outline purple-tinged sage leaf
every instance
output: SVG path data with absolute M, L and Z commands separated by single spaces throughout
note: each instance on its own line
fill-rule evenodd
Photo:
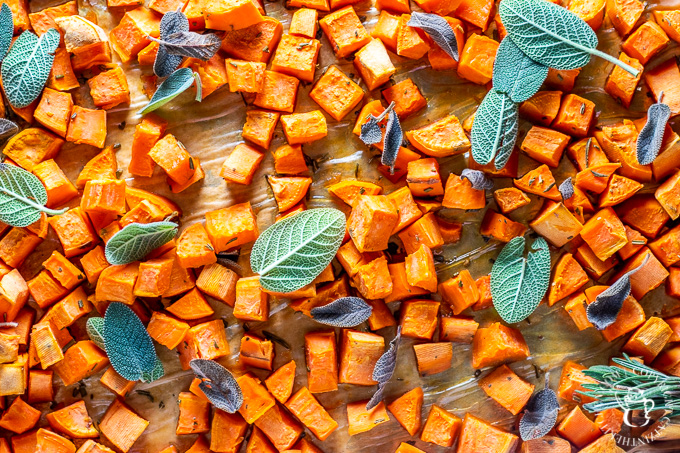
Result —
M 558 189 L 562 196 L 563 200 L 568 200 L 574 196 L 574 187 L 572 177 L 569 177 L 563 181 L 560 185 Z
M 10 120 L 4 118 L 0 118 L 0 141 L 11 137 L 19 132 L 19 128 L 18 125 Z M 6 5 L 4 2 L 2 5 Z
M 473 189 L 478 190 L 491 190 L 494 188 L 494 184 L 491 178 L 487 177 L 485 173 L 479 170 L 475 170 L 467 168 L 461 171 L 460 179 L 468 179 L 471 184 Z
M 390 109 L 387 122 L 381 161 L 382 164 L 390 167 L 390 174 L 394 174 L 396 159 L 397 161 L 398 154 L 403 142 L 403 134 L 399 119 L 395 111 Z
M 662 91 L 659 96 L 659 101 L 649 107 L 647 115 L 647 121 L 638 136 L 636 146 L 636 153 L 638 162 L 642 165 L 647 165 L 652 163 L 658 155 L 661 148 L 666 127 L 671 115 L 671 108 L 666 104 L 662 103 L 663 95 Z
M 372 307 L 359 297 L 342 297 L 328 304 L 318 307 L 313 308 L 311 311 L 312 318 L 317 322 L 331 326 L 345 328 L 354 327 L 366 321 L 371 315 L 372 311 Z
M 190 367 L 195 374 L 201 381 L 199 387 L 210 401 L 216 408 L 232 414 L 239 410 L 243 403 L 243 395 L 238 383 L 229 370 L 213 360 L 199 359 L 193 359 L 190 363 Z
M 531 396 L 525 408 L 524 413 L 520 419 L 519 428 L 520 435 L 523 441 L 541 438 L 549 433 L 556 423 L 559 409 L 559 405 L 556 394 L 548 385 L 548 379 L 546 374 L 546 380 L 545 387 Z
M 378 387 L 375 393 L 367 404 L 366 409 L 370 410 L 377 406 L 383 398 L 384 387 L 385 387 L 392 377 L 396 368 L 398 347 L 401 336 L 401 326 L 399 326 L 396 335 L 390 343 L 387 350 L 378 360 L 375 365 L 372 377 L 374 381 L 378 382 Z
M 649 259 L 649 255 L 647 255 L 641 264 L 623 275 L 608 288 L 596 297 L 596 300 L 589 304 L 586 310 L 588 321 L 594 325 L 599 330 L 603 330 L 607 327 L 615 322 L 625 300 L 631 294 L 631 287 L 630 276 L 646 265 Z
M 148 37 L 153 41 L 164 47 L 169 55 L 194 58 L 206 61 L 211 59 L 219 49 L 221 45 L 221 40 L 216 34 L 212 33 L 201 34 L 189 31 L 179 31 L 171 34 L 160 39 L 152 37 Z
M 459 61 L 459 56 L 457 39 L 451 25 L 442 17 L 436 14 L 413 12 L 407 24 L 408 26 L 421 29 L 444 51 L 452 58 L 456 61 Z
M 162 18 L 160 24 L 160 39 L 163 40 L 174 33 L 189 32 L 189 23 L 187 17 L 179 10 L 165 13 Z M 160 45 L 154 62 L 154 73 L 159 77 L 169 77 L 179 66 L 185 57 L 180 55 L 171 55 L 164 45 Z
M 377 116 L 369 115 L 367 122 L 361 126 L 360 139 L 367 145 L 379 144 L 383 137 L 382 130 L 379 124 L 394 108 L 395 104 L 393 101 L 381 114 Z

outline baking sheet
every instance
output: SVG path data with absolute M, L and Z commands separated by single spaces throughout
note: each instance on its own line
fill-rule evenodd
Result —
M 126 171 L 134 128 L 141 118 L 136 112 L 148 101 L 142 90 L 140 75 L 151 71 L 133 64 L 124 66 L 131 92 L 131 104 L 109 110 L 107 144 L 121 143 L 116 159 L 128 184 L 171 197 L 183 209 L 182 227 L 202 220 L 205 212 L 250 200 L 262 231 L 271 224 L 278 210 L 264 177 L 274 173 L 271 153 L 267 153 L 250 186 L 226 184 L 219 174 L 220 166 L 236 144 L 240 142 L 246 109 L 241 96 L 223 87 L 201 103 L 193 102 L 193 94 L 188 91 L 156 112 L 169 121 L 168 133 L 173 133 L 200 162 L 206 173 L 205 180 L 176 195 L 170 193 L 163 175 L 158 169 L 152 178 L 132 178 Z M 510 365 L 514 371 L 540 388 L 547 372 L 552 387 L 556 389 L 562 364 L 570 359 L 589 365 L 606 362 L 623 344 L 622 339 L 608 344 L 594 328 L 579 333 L 560 303 L 550 308 L 543 304 L 525 321 L 517 325 L 530 346 L 531 358 Z M 419 385 L 424 389 L 423 423 L 434 403 L 462 417 L 468 411 L 503 428 L 514 429 L 515 418 L 489 399 L 476 383 L 469 345 L 454 344 L 453 364 L 448 371 L 422 379 L 417 375 L 412 339 L 404 338 L 400 345 L 397 370 L 385 393 L 387 402 Z M 330 198 L 326 186 L 347 178 L 379 182 L 387 194 L 405 183 L 392 184 L 377 173 L 375 157 L 351 132 L 356 113 L 338 123 L 327 116 L 329 137 L 303 147 L 305 154 L 318 163 L 307 207 L 335 206 L 349 214 L 348 207 Z M 156 347 L 166 369 L 165 377 L 149 384 L 138 383 L 126 402 L 151 424 L 130 451 L 156 453 L 172 443 L 184 452 L 197 436 L 175 436 L 178 409 L 176 401 L 179 392 L 188 390 L 193 374 L 181 370 L 176 353 L 162 346 Z M 453 71 L 430 71 L 426 60 L 412 61 L 390 54 L 398 70 L 395 82 L 411 77 L 428 100 L 428 108 L 401 123 L 405 131 L 454 113 L 463 121 L 472 113 L 485 94 L 485 88 L 459 79 Z M 311 440 L 326 452 L 393 452 L 401 441 L 416 440 L 416 446 L 430 453 L 447 451 L 411 437 L 393 418 L 368 433 L 349 438 L 344 403 L 369 398 L 375 388 L 340 385 L 337 392 L 316 395 L 340 426 L 326 441 Z M 442 216 L 465 223 L 461 242 L 443 247 L 441 254 L 450 263 L 439 267 L 440 282 L 467 266 L 474 277 L 489 273 L 492 259 L 501 250 L 496 243 L 485 243 L 477 232 L 484 212 L 463 213 L 444 210 Z M 306 384 L 303 335 L 307 332 L 324 328 L 288 308 L 285 300 L 271 300 L 271 319 L 265 323 L 249 323 L 251 332 L 271 331 L 288 341 L 290 350 L 276 344 L 276 368 L 294 358 L 298 363 L 295 390 Z M 642 85 L 629 113 L 604 93 L 603 86 L 612 65 L 596 59 L 581 72 L 574 93 L 596 102 L 600 124 L 610 124 L 624 117 L 641 117 L 650 101 Z M 99 151 L 91 147 L 66 144 L 56 160 L 73 181 L 84 164 Z M 100 373 L 84 381 L 87 394 L 84 401 L 95 421 L 99 420 L 113 399 L 113 394 L 99 385 Z M 236 359 L 243 330 L 226 305 L 210 300 L 218 316 L 226 320 L 232 354 L 220 362 L 233 369 L 239 368 Z M 677 301 L 665 297 L 663 286 L 641 301 L 648 316 L 659 312 L 663 316 L 679 312 Z M 108 13 L 105 0 L 79 1 L 81 15 L 94 10 L 101 26 L 108 31 L 121 19 Z M 324 36 L 317 77 L 332 63 L 360 81 L 351 62 L 336 60 Z M 33 277 L 39 265 L 58 244 L 54 237 L 44 242 L 21 270 L 27 278 Z M 621 39 L 607 22 L 599 32 L 600 48 L 617 56 Z M 267 14 L 282 21 L 286 33 L 292 12 L 279 1 L 265 4 Z M 452 171 L 458 173 L 467 165 L 464 155 L 440 159 L 443 180 Z M 366 1 L 355 6 L 369 32 L 375 24 L 378 12 Z M 307 95 L 312 85 L 301 85 L 296 111 L 303 112 L 319 108 Z M 541 201 L 532 197 L 533 203 L 510 217 L 525 222 L 541 207 Z M 493 309 L 473 313 L 482 326 L 500 320 Z M 73 395 L 74 386 L 59 389 L 56 400 L 67 404 L 81 397 Z M 680 6 L 680 0 L 660 0 L 648 4 L 648 11 L 660 5 L 667 9 Z M 680 52 L 675 43 L 651 62 L 650 66 Z M 75 95 L 77 104 L 87 105 L 91 103 L 86 84 Z M 62 2 L 41 0 L 30 2 L 33 12 Z M 566 158 L 558 171 L 565 176 L 575 171 Z M 70 329 L 78 339 L 85 335 L 83 321 Z M 284 143 L 280 125 L 270 150 Z M 249 246 L 241 250 L 241 264 L 248 265 Z M 527 158 L 520 158 L 520 174 L 531 167 Z M 378 332 L 391 340 L 395 329 L 388 328 Z M 366 94 L 365 101 L 380 98 L 378 90 Z M 527 123 L 521 124 L 520 138 L 531 126 Z M 497 181 L 497 187 L 511 184 L 509 180 Z M 667 443 L 664 451 L 679 451 Z M 262 379 L 267 374 L 253 370 Z M 650 451 L 646 445 L 637 451 Z M 390 306 L 394 312 L 399 303 Z

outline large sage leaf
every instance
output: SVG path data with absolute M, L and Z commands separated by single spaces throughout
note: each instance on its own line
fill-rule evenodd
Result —
M 2 3 L 0 10 L 0 61 L 2 61 L 6 55 L 12 42 L 14 28 L 13 23 L 13 15 L 11 10 L 7 3 Z
M 219 37 L 212 33 L 200 34 L 189 31 L 179 31 L 161 39 L 150 37 L 148 38 L 159 43 L 159 47 L 164 47 L 167 52 L 172 55 L 195 58 L 206 61 L 212 58 L 220 48 L 222 43 Z
M 151 373 L 157 365 L 157 357 L 153 343 L 145 327 L 135 313 L 125 304 L 118 302 L 112 302 L 105 313 L 103 334 L 106 352 L 115 371 L 127 380 L 134 381 L 142 379 L 144 373 Z
M 550 254 L 548 246 L 543 238 L 534 239 L 531 250 L 526 258 L 524 255 L 526 242 L 524 237 L 516 237 L 506 244 L 492 267 L 490 282 L 492 299 L 495 308 L 503 320 L 508 323 L 516 323 L 525 319 L 537 308 L 548 289 L 550 278 Z
M 501 43 L 496 54 L 493 70 L 493 88 L 508 95 L 514 102 L 520 103 L 532 97 L 540 88 L 547 77 L 549 68 L 546 66 L 536 62 L 530 58 L 521 50 L 517 46 L 512 39 L 506 37 Z
M 179 9 L 176 11 L 170 11 L 164 14 L 160 23 L 160 39 L 163 40 L 174 33 L 189 32 L 189 22 L 186 16 Z M 154 62 L 154 73 L 159 77 L 168 77 L 176 70 L 181 63 L 184 57 L 180 55 L 171 55 L 163 45 L 160 45 Z
M 372 307 L 359 297 L 342 297 L 328 304 L 311 309 L 312 318 L 319 323 L 343 328 L 354 327 L 366 321 L 371 315 L 372 311 Z
M 60 41 L 60 33 L 55 29 L 50 29 L 40 37 L 29 31 L 24 31 L 14 43 L 4 60 L 0 71 L 2 78 L 4 91 L 11 105 L 16 108 L 26 107 L 39 97 L 48 79 L 54 60 L 54 55 Z
M 638 162 L 642 165 L 648 165 L 652 163 L 658 155 L 661 148 L 666 127 L 671 115 L 671 110 L 669 106 L 661 102 L 663 97 L 663 91 L 660 96 L 659 102 L 652 104 L 648 110 L 647 119 L 644 127 L 639 133 L 636 144 L 636 153 Z
M 192 370 L 201 381 L 199 387 L 210 401 L 216 408 L 229 413 L 234 413 L 240 409 L 243 403 L 243 395 L 240 387 L 231 372 L 218 363 L 212 360 L 200 359 L 194 359 L 189 363 Z
M 159 108 L 171 101 L 176 97 L 189 88 L 195 80 L 193 71 L 189 68 L 180 68 L 174 72 L 159 86 L 149 102 L 139 113 L 143 115 Z
M 172 222 L 163 221 L 146 224 L 133 223 L 126 226 L 121 230 L 114 234 L 106 244 L 105 251 L 105 257 L 110 264 L 117 265 L 126 264 L 143 259 L 147 255 L 155 249 L 165 244 L 174 238 L 178 230 L 178 225 Z
M 443 50 L 452 58 L 456 61 L 459 61 L 458 45 L 456 36 L 450 24 L 442 17 L 436 14 L 424 13 L 413 11 L 407 24 L 408 26 L 421 29 Z
M 619 66 L 636 77 L 640 72 L 616 58 L 597 50 L 598 40 L 596 35 L 589 25 L 575 14 L 565 8 L 544 0 L 503 0 L 499 5 L 499 14 L 508 35 L 521 50 L 531 59 L 546 66 L 560 70 L 568 70 L 583 67 L 589 62 L 591 55 L 595 55 Z
M 156 381 L 164 376 L 164 369 L 162 361 L 157 357 L 153 369 L 149 372 L 146 371 L 142 372 L 141 381 L 146 383 Z
M 294 291 L 312 282 L 326 267 L 334 257 L 344 237 L 346 225 L 345 215 L 337 209 L 325 208 L 307 210 L 275 223 L 262 233 L 256 241 L 251 252 L 251 269 L 260 275 L 260 283 L 263 288 L 269 291 L 285 293 Z
M 68 208 L 57 210 L 50 209 L 44 206 L 47 202 L 47 192 L 40 180 L 33 174 L 17 166 L 0 163 L 0 221 L 15 227 L 25 227 L 39 220 L 42 212 L 51 215 L 63 214 Z
M 503 168 L 509 159 L 517 139 L 518 129 L 518 106 L 509 96 L 494 89 L 488 92 L 476 112 L 471 133 L 472 140 L 472 157 L 477 164 L 485 165 L 495 159 L 494 164 L 497 169 Z

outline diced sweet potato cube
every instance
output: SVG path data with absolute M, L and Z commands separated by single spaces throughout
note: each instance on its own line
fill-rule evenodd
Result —
M 362 252 L 381 251 L 387 248 L 389 237 L 394 230 L 398 223 L 399 217 L 395 207 L 391 200 L 386 196 L 382 195 L 360 195 L 356 199 L 347 223 L 349 233 L 358 250 Z
M 210 29 L 225 30 L 236 30 L 245 28 L 258 23 L 262 21 L 262 16 L 254 3 L 250 0 L 221 0 L 204 5 L 203 15 L 205 19 L 205 26 Z
M 419 375 L 423 377 L 443 372 L 451 368 L 453 353 L 452 343 L 448 342 L 441 342 L 437 343 L 433 343 L 417 344 L 413 346 Z
M 68 258 L 79 255 L 88 251 L 95 246 L 98 240 L 84 212 L 79 208 L 73 208 L 63 214 L 49 218 L 50 226 L 54 229 L 58 236 L 64 251 L 64 255 Z
M 408 285 L 421 287 L 431 292 L 436 292 L 437 288 L 437 278 L 432 250 L 423 243 L 417 251 L 407 256 L 405 261 Z
M 318 28 L 318 12 L 316 9 L 304 8 L 300 8 L 295 11 L 292 16 L 288 34 L 310 38 L 315 38 Z
M 561 99 L 563 93 L 560 91 L 539 91 L 532 97 L 521 104 L 519 108 L 520 115 L 532 122 L 546 127 L 550 125 L 557 116 L 560 107 Z
M 494 9 L 494 2 L 491 0 L 461 0 L 459 3 L 454 1 L 449 3 L 451 6 L 445 9 L 440 14 L 448 14 L 451 8 L 455 8 L 455 16 L 460 18 L 473 25 L 480 28 L 485 32 L 492 18 Z M 439 4 L 439 2 L 431 2 L 435 4 Z
M 358 17 L 353 7 L 349 5 L 327 15 L 319 21 L 319 25 L 326 35 L 337 58 L 343 58 L 362 47 L 369 42 L 371 38 Z
M 394 302 L 395 301 L 417 296 L 427 294 L 426 290 L 422 288 L 409 285 L 407 279 L 404 261 L 399 263 L 393 263 L 388 265 L 388 268 L 392 282 L 393 289 L 389 296 L 385 297 L 384 299 L 386 303 Z
M 139 52 L 151 42 L 146 36 L 158 38 L 160 33 L 160 18 L 151 11 L 143 7 L 134 10 L 126 12 L 118 25 L 110 33 L 111 44 L 122 60 L 125 64 L 135 57 Z
M 295 113 L 288 115 L 282 115 L 280 119 L 286 139 L 290 145 L 309 143 L 326 137 L 327 133 L 327 124 L 324 115 L 318 110 L 305 113 Z
M 245 365 L 268 370 L 273 370 L 273 362 L 275 355 L 274 346 L 271 341 L 257 336 L 253 334 L 247 333 L 241 339 L 239 355 L 239 362 Z
M 71 114 L 66 136 L 66 140 L 77 144 L 88 144 L 103 149 L 107 133 L 106 122 L 107 115 L 105 110 L 93 110 L 74 105 Z
M 486 212 L 480 228 L 480 233 L 482 236 L 491 237 L 503 242 L 508 242 L 515 237 L 523 236 L 527 228 L 523 224 L 513 221 L 498 213 L 490 209 L 486 211 Z
M 568 9 L 582 19 L 596 32 L 602 25 L 605 15 L 605 10 L 606 0 L 573 0 L 568 5 Z
M 62 170 L 52 158 L 39 163 L 33 167 L 33 173 L 38 177 L 45 187 L 47 191 L 48 199 L 46 206 L 51 208 L 55 208 L 62 205 L 77 196 L 78 192 L 74 185 L 66 176 Z
M 421 439 L 425 442 L 432 443 L 444 447 L 451 447 L 463 422 L 460 418 L 453 414 L 436 405 L 432 405 L 421 435 Z
M 661 351 L 669 341 L 672 334 L 672 329 L 665 321 L 657 317 L 650 317 L 646 322 L 637 329 L 623 347 L 623 351 L 633 356 L 641 356 L 646 363 L 650 363 Z
M 364 93 L 360 86 L 347 76 L 339 69 L 335 65 L 331 65 L 316 83 L 313 89 L 310 91 L 309 96 L 316 102 L 332 117 L 339 122 L 350 112 L 356 107 L 363 97 Z M 290 142 L 289 133 L 286 135 Z
M 408 163 L 407 183 L 409 188 L 414 196 L 429 197 L 444 195 L 444 189 L 442 185 L 442 180 L 439 171 L 439 162 L 434 158 L 425 158 L 416 160 Z
M 450 115 L 416 130 L 406 131 L 405 135 L 411 145 L 425 154 L 434 157 L 443 157 L 460 154 L 469 150 L 471 146 L 469 141 L 457 117 L 453 115 Z
M 277 73 L 273 71 L 265 71 L 263 86 L 262 90 L 258 92 L 253 103 L 258 107 L 291 113 L 294 111 L 299 83 L 298 79 L 292 76 Z
M 381 402 L 371 410 L 367 410 L 366 407 L 368 400 L 347 403 L 348 434 L 351 436 L 369 431 L 378 425 L 389 421 L 389 416 L 386 411 L 385 404 Z
M 492 366 L 499 365 L 506 362 L 518 361 L 526 359 L 529 355 L 529 349 L 520 331 L 503 325 L 497 322 L 492 324 L 488 327 L 478 329 L 473 340 L 473 347 L 472 366 L 476 369 Z
M 387 82 L 396 71 L 396 69 L 392 63 L 383 42 L 379 39 L 373 39 L 356 53 L 354 60 L 354 66 L 360 74 L 369 91 L 373 90 Z
M 316 65 L 321 45 L 317 39 L 311 39 L 287 34 L 282 36 L 273 58 L 271 69 L 277 72 L 290 75 L 307 82 L 313 82 Z
M 512 187 L 496 189 L 493 194 L 495 201 L 501 212 L 505 214 L 527 205 L 531 202 L 530 198 L 523 192 L 519 189 Z
M 284 410 L 276 404 L 255 421 L 255 426 L 259 428 L 266 435 L 277 450 L 282 451 L 290 450 L 303 432 L 303 427 L 298 423 Z
M 214 248 L 217 253 L 254 241 L 258 237 L 259 233 L 257 225 L 257 220 L 253 212 L 249 202 L 235 205 L 206 213 L 206 229 Z
M 123 103 L 128 104 L 130 101 L 130 94 L 127 79 L 125 74 L 120 66 L 116 65 L 114 68 L 100 73 L 94 77 L 89 79 L 88 83 L 93 101 L 96 106 L 108 110 Z
M 467 308 L 473 305 L 479 301 L 479 292 L 475 281 L 468 270 L 466 268 L 453 277 L 443 282 L 439 286 L 439 291 L 442 295 L 442 299 L 449 304 L 455 315 L 459 314 Z
M 61 379 L 64 386 L 68 386 L 74 383 L 93 375 L 104 369 L 110 363 L 105 353 L 101 350 L 91 341 L 78 341 L 72 346 L 68 348 L 64 354 L 64 359 L 54 365 L 53 370 Z
M 437 319 L 440 303 L 435 301 L 423 300 L 410 300 L 403 302 L 400 310 L 401 316 L 400 323 L 402 330 L 402 335 L 423 340 L 432 340 L 437 324 Z
M 526 381 L 513 372 L 507 365 L 502 365 L 482 378 L 478 383 L 484 392 L 502 406 L 514 415 L 516 415 L 524 408 L 532 394 L 535 386 Z
M 545 238 L 552 244 L 558 247 L 561 247 L 578 236 L 582 232 L 584 227 L 562 203 L 557 203 L 552 201 L 548 201 L 542 210 L 530 224 L 534 230 Z
M 305 347 L 306 355 L 308 387 L 312 393 L 322 393 L 336 390 L 338 382 L 338 371 L 336 345 L 335 334 L 332 330 L 328 332 L 316 332 L 305 334 Z
M 113 444 L 119 449 L 124 452 L 128 452 L 136 441 L 142 434 L 150 422 L 142 418 L 119 399 L 116 399 L 109 407 L 101 420 L 99 424 L 99 429 L 106 437 Z
M 637 86 L 641 78 L 644 67 L 637 59 L 631 57 L 624 52 L 619 55 L 619 60 L 633 67 L 640 72 L 637 76 L 634 76 L 618 66 L 615 66 L 607 79 L 605 86 L 605 91 L 622 104 L 624 107 L 629 108 L 634 94 L 635 94 Z
M 429 212 L 400 232 L 398 234 L 404 246 L 406 253 L 413 253 L 419 249 L 422 244 L 426 245 L 431 249 L 436 249 L 445 244 L 434 213 Z
M 594 215 L 583 227 L 580 234 L 582 238 L 589 246 L 599 259 L 605 260 L 611 256 L 627 244 L 628 240 L 624 226 L 612 208 L 604 208 Z
M 668 270 L 662 264 L 647 247 L 643 247 L 635 256 L 628 261 L 624 267 L 613 277 L 611 281 L 615 281 L 625 273 L 639 266 L 649 257 L 647 263 L 640 269 L 630 276 L 632 295 L 639 300 L 646 294 L 664 283 L 669 274 Z
M 412 79 L 408 78 L 386 89 L 382 90 L 382 95 L 388 104 L 395 103 L 394 111 L 399 117 L 402 120 L 414 114 L 427 106 L 427 100 L 424 98 L 419 89 L 415 84 Z
M 376 383 L 372 378 L 373 370 L 377 361 L 384 352 L 385 342 L 382 336 L 370 333 L 345 329 L 342 333 L 340 352 L 339 383 L 370 386 Z
M 643 309 L 633 296 L 629 296 L 624 300 L 623 305 L 615 322 L 603 330 L 602 334 L 605 339 L 610 342 L 623 335 L 630 332 L 645 322 L 645 314 Z M 596 297 L 604 291 L 608 287 L 604 286 L 594 286 L 586 289 L 585 294 L 589 304 L 596 300 Z
M 278 122 L 280 115 L 279 113 L 256 109 L 246 111 L 246 122 L 243 128 L 242 134 L 243 138 L 265 149 L 268 149 L 274 134 L 274 130 Z
M 337 427 L 338 423 L 334 421 L 325 409 L 311 393 L 306 387 L 303 387 L 290 398 L 286 403 L 286 407 L 322 441 L 326 439 Z
M 514 451 L 519 443 L 519 438 L 515 435 L 495 427 L 481 419 L 467 413 L 463 421 L 461 432 L 458 442 L 458 448 L 457 453 L 473 453 L 485 451 L 501 453 L 510 453 Z
M 421 58 L 429 51 L 430 47 L 425 34 L 422 30 L 407 25 L 411 17 L 410 14 L 402 14 L 399 19 L 399 23 L 397 33 L 397 54 L 404 57 L 416 60 Z
M 459 61 L 457 72 L 459 76 L 472 82 L 478 84 L 483 85 L 491 81 L 495 57 L 499 44 L 498 42 L 483 35 L 473 34 L 467 40 Z
M 223 39 L 222 49 L 231 57 L 247 61 L 268 62 L 282 35 L 283 29 L 281 22 L 275 18 L 264 16 L 261 21 L 248 27 L 235 30 L 227 31 Z M 197 5 L 200 9 L 202 5 Z
M 252 182 L 253 177 L 261 162 L 264 158 L 264 154 L 252 146 L 244 143 L 239 143 L 233 150 L 224 162 L 219 174 L 229 182 L 248 185 Z
M 39 103 L 34 113 L 35 120 L 42 125 L 62 137 L 66 136 L 67 129 L 71 114 L 73 103 L 71 94 L 67 92 L 62 92 L 49 88 L 45 88 Z
M 388 49 L 395 53 L 397 52 L 399 21 L 400 16 L 392 14 L 385 10 L 381 10 L 378 20 L 374 27 L 371 31 L 371 35 L 373 38 L 380 39 Z
M 463 179 L 454 173 L 450 173 L 446 183 L 444 197 L 442 201 L 442 206 L 447 208 L 471 210 L 482 209 L 486 206 L 485 190 L 480 190 L 473 188 L 471 182 L 467 179 Z M 420 161 L 414 161 L 414 164 Z
M 525 152 L 530 157 L 540 162 L 548 165 L 552 167 L 557 167 L 561 159 L 563 153 L 569 141 L 569 137 L 559 132 L 549 129 L 537 126 L 533 126 L 526 135 L 521 145 L 521 150 Z M 561 104 L 564 108 L 565 101 Z M 557 122 L 561 116 L 558 115 Z M 560 113 L 563 113 L 561 108 Z
M 200 290 L 209 296 L 217 299 L 233 307 L 235 300 L 235 289 L 238 278 L 237 274 L 231 270 L 217 263 L 213 263 L 204 267 L 201 272 L 196 283 Z
M 581 68 L 566 70 L 557 70 L 550 67 L 545 83 L 548 88 L 554 89 L 566 92 L 573 90 L 578 76 L 580 74 Z
M 652 173 L 651 166 L 647 165 L 641 165 L 637 160 L 636 144 L 638 136 L 638 131 L 633 122 L 629 120 L 624 120 L 622 124 L 610 126 L 605 126 L 599 131 L 595 131 L 595 136 L 605 152 L 610 161 L 621 163 L 620 175 L 642 182 L 646 182 L 652 180 Z
M 568 440 L 579 448 L 582 448 L 595 440 L 603 434 L 596 425 L 583 412 L 578 405 L 560 422 L 556 429 L 559 434 Z
M 568 94 L 563 98 L 559 112 L 552 125 L 553 128 L 566 134 L 578 137 L 585 137 L 587 134 L 594 117 L 595 104 L 589 100 L 573 94 Z
M 380 257 L 360 266 L 352 280 L 352 285 L 356 287 L 363 297 L 367 299 L 379 299 L 384 298 L 390 295 L 393 289 L 393 285 L 389 271 L 386 258 L 383 256 Z

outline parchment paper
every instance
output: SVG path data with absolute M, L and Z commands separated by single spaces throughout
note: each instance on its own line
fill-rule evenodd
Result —
M 222 163 L 239 141 L 246 109 L 241 96 L 223 87 L 199 104 L 188 91 L 156 112 L 169 121 L 168 133 L 174 134 L 201 163 L 206 173 L 205 180 L 176 195 L 171 193 L 159 168 L 152 178 L 132 178 L 127 169 L 134 126 L 141 120 L 137 112 L 148 101 L 142 90 L 140 75 L 152 71 L 133 64 L 124 66 L 131 92 L 131 104 L 109 111 L 107 144 L 121 143 L 116 159 L 128 184 L 171 197 L 183 209 L 182 227 L 202 220 L 205 212 L 250 200 L 262 231 L 272 223 L 278 209 L 264 176 L 274 174 L 272 154 L 268 152 L 251 185 L 226 184 L 218 174 Z M 563 308 L 564 302 L 548 307 L 544 303 L 529 319 L 517 325 L 530 347 L 531 358 L 510 365 L 514 371 L 540 388 L 547 371 L 552 387 L 556 389 L 562 364 L 570 359 L 589 365 L 606 362 L 624 344 L 622 339 L 608 344 L 594 328 L 579 332 Z M 503 428 L 514 430 L 515 417 L 487 397 L 477 384 L 469 345 L 454 344 L 453 364 L 448 371 L 421 379 L 416 370 L 412 339 L 403 338 L 399 351 L 399 366 L 386 392 L 387 403 L 418 385 L 424 389 L 423 424 L 433 403 L 462 417 L 468 411 Z M 325 187 L 346 178 L 379 182 L 387 194 L 405 183 L 392 184 L 377 173 L 375 156 L 351 132 L 357 112 L 339 123 L 328 117 L 328 138 L 303 146 L 304 152 L 318 164 L 308 202 L 308 208 L 335 206 L 349 214 L 348 206 L 330 197 Z M 197 436 L 175 436 L 178 393 L 188 390 L 193 374 L 181 370 L 176 353 L 162 346 L 156 346 L 167 372 L 164 378 L 149 384 L 138 383 L 126 402 L 151 423 L 131 451 L 156 453 L 172 443 L 184 452 Z M 487 89 L 458 78 L 454 71 L 432 72 L 426 60 L 414 61 L 389 54 L 398 69 L 395 82 L 411 77 L 428 100 L 428 107 L 401 124 L 406 131 L 454 113 L 462 121 L 474 111 Z M 341 385 L 336 392 L 315 395 L 340 426 L 324 443 L 307 434 L 324 452 L 393 452 L 401 441 L 416 440 L 416 446 L 431 453 L 451 450 L 427 444 L 410 436 L 393 418 L 369 432 L 349 438 L 344 403 L 369 398 L 376 388 Z M 490 272 L 491 260 L 500 250 L 498 243 L 485 243 L 477 232 L 484 212 L 463 213 L 445 209 L 439 215 L 465 223 L 461 242 L 443 247 L 441 255 L 452 264 L 439 266 L 440 282 L 467 266 L 475 278 Z M 288 308 L 285 300 L 271 300 L 271 317 L 267 323 L 248 323 L 251 333 L 266 330 L 276 333 L 291 345 L 291 351 L 277 344 L 275 368 L 293 359 L 298 363 L 295 390 L 306 384 L 303 336 L 306 332 L 325 328 Z M 578 78 L 574 93 L 596 102 L 600 124 L 611 124 L 625 117 L 641 117 L 651 101 L 642 82 L 629 112 L 616 103 L 602 88 L 613 65 L 594 58 Z M 56 160 L 73 181 L 84 164 L 99 151 L 94 147 L 65 145 Z M 84 398 L 90 413 L 97 422 L 115 397 L 99 384 L 100 373 L 84 381 L 88 395 Z M 238 370 L 237 356 L 243 329 L 225 304 L 211 300 L 217 316 L 226 319 L 232 354 L 221 363 Z M 665 316 L 679 312 L 677 301 L 666 298 L 663 286 L 641 300 L 646 313 Z M 95 11 L 99 24 L 108 31 L 119 22 L 121 15 L 112 16 L 107 10 L 105 0 L 79 0 L 80 14 Z M 317 79 L 329 64 L 336 64 L 364 87 L 351 62 L 336 59 L 324 35 L 317 73 Z M 30 279 L 58 243 L 52 234 L 22 268 L 25 277 Z M 618 56 L 621 38 L 607 21 L 598 34 L 601 49 Z M 282 21 L 286 33 L 292 12 L 278 2 L 265 4 L 267 14 Z M 443 181 L 452 170 L 458 173 L 466 166 L 467 156 L 440 159 Z M 369 32 L 375 26 L 378 13 L 367 1 L 355 6 Z M 542 201 L 532 196 L 533 203 L 509 216 L 525 223 L 540 209 Z M 301 85 L 296 111 L 303 112 L 319 108 L 307 95 L 312 85 Z M 74 386 L 63 388 L 55 374 L 55 384 L 60 385 L 56 400 L 67 404 L 75 400 Z M 493 309 L 473 313 L 482 327 L 500 319 Z M 650 62 L 648 68 L 680 52 L 675 43 Z M 649 3 L 648 12 L 656 7 L 671 8 L 680 6 L 679 0 L 659 0 Z M 86 83 L 75 95 L 76 104 L 91 105 Z M 574 172 L 573 165 L 565 157 L 558 172 L 558 180 Z M 62 2 L 39 0 L 31 2 L 32 12 Z M 86 338 L 82 320 L 70 328 L 75 338 Z M 524 155 L 520 160 L 520 176 L 533 165 Z M 284 143 L 280 125 L 270 150 Z M 240 262 L 248 268 L 249 247 L 242 248 Z M 381 97 L 378 89 L 365 95 L 365 101 Z M 387 328 L 379 332 L 391 340 L 395 329 Z M 511 180 L 496 180 L 496 188 L 511 185 Z M 519 140 L 532 125 L 522 122 Z M 663 451 L 679 451 L 675 447 L 665 443 Z M 267 375 L 260 370 L 252 370 L 263 379 Z M 637 451 L 650 451 L 646 445 Z M 397 311 L 398 302 L 389 307 Z

